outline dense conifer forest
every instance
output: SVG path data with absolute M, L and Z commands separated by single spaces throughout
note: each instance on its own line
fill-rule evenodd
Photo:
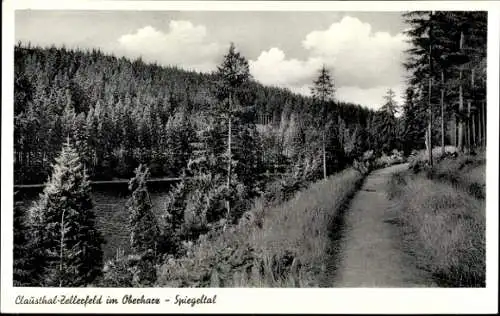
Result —
M 20 43 L 15 49 L 15 178 L 17 184 L 42 183 L 50 173 L 50 165 L 62 144 L 68 136 L 75 142 L 91 179 L 129 178 L 138 163 L 149 164 L 153 177 L 177 177 L 186 165 L 200 140 L 197 132 L 207 127 L 203 125 L 216 101 L 215 74 L 189 72 L 173 67 L 167 67 L 106 55 L 98 50 L 86 51 L 52 47 L 48 48 L 34 47 Z M 309 125 L 303 120 L 315 114 L 312 98 L 301 96 L 284 89 L 263 86 L 250 79 L 245 88 L 245 104 L 252 107 L 246 115 L 251 122 L 276 132 L 273 137 L 267 133 L 254 134 L 258 145 L 252 159 L 260 162 L 264 171 L 276 164 L 283 165 L 283 160 L 294 150 L 283 144 L 283 139 L 291 145 L 293 134 Z M 331 102 L 330 109 L 342 125 L 341 134 L 349 128 L 351 135 L 355 130 L 358 137 L 364 133 L 373 112 L 359 105 Z M 367 149 L 367 144 L 355 149 L 361 153 Z M 332 165 L 332 170 L 339 167 Z

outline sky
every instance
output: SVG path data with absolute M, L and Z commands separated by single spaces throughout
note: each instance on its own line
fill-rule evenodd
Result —
M 15 40 L 42 46 L 55 45 L 70 48 L 100 48 L 105 52 L 134 59 L 139 57 L 148 62 L 157 62 L 162 65 L 176 65 L 186 69 L 207 72 L 215 70 L 226 52 L 230 42 L 234 42 L 237 49 L 248 59 L 251 75 L 262 84 L 288 88 L 295 92 L 308 95 L 313 81 L 323 64 L 330 70 L 336 87 L 336 99 L 360 104 L 375 109 L 382 105 L 384 95 L 389 88 L 395 91 L 398 102 L 402 102 L 401 96 L 404 90 L 405 72 L 402 66 L 405 57 L 404 52 L 408 47 L 403 31 L 406 27 L 399 12 L 287 12 L 243 11 L 229 12 L 199 11 L 104 11 L 18 10 L 15 15 Z

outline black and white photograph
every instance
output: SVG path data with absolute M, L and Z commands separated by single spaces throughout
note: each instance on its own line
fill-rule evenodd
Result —
M 11 210 L 13 227 L 12 288 L 485 288 L 487 268 L 486 259 L 486 152 L 499 135 L 488 135 L 488 113 L 493 105 L 487 97 L 489 49 L 488 28 L 488 10 L 402 10 L 398 11 L 302 10 L 142 10 L 138 10 L 28 9 L 14 11 L 13 104 L 3 104 L 3 108 L 12 106 L 12 170 L 1 170 L 13 174 Z M 210 304 L 216 297 L 203 298 Z

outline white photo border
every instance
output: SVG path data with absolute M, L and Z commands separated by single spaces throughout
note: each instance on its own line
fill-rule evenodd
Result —
M 323 1 L 97 1 L 45 1 L 8 0 L 2 2 L 2 101 L 1 166 L 2 170 L 1 187 L 1 307 L 1 313 L 215 313 L 422 313 L 498 313 L 498 200 L 499 150 L 498 146 L 499 90 L 500 5 L 494 1 Z M 419 289 L 399 289 L 365 288 L 348 289 L 332 288 L 277 289 L 263 288 L 39 288 L 12 287 L 13 223 L 13 130 L 14 20 L 14 11 L 21 9 L 46 10 L 118 10 L 165 11 L 174 10 L 197 11 L 363 11 L 458 10 L 488 10 L 487 87 L 488 122 L 487 127 L 489 138 L 486 155 L 487 159 L 486 213 L 487 223 L 486 234 L 487 246 L 486 257 L 487 265 L 486 288 L 470 289 L 423 288 Z M 121 303 L 117 305 L 16 305 L 15 301 L 18 296 L 32 297 L 62 295 L 88 296 L 102 295 L 103 301 L 108 297 L 115 297 Z M 185 305 L 180 307 L 174 304 L 176 295 L 193 297 L 203 294 L 209 297 L 217 294 L 217 303 L 192 306 Z M 159 297 L 163 301 L 158 305 L 137 305 L 121 304 L 122 297 L 130 293 L 136 297 Z M 168 298 L 170 303 L 164 302 Z

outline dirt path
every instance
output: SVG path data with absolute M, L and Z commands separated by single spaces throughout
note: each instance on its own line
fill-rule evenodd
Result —
M 361 189 L 354 197 L 349 208 L 345 214 L 344 230 L 339 244 L 340 248 L 338 255 L 338 264 L 334 282 L 334 287 L 430 287 L 435 286 L 427 272 L 417 269 L 413 264 L 410 256 L 403 252 L 395 219 L 395 215 L 391 210 L 391 202 L 386 198 L 387 181 L 392 173 L 407 168 L 406 164 L 389 167 L 376 171 L 369 175 Z

